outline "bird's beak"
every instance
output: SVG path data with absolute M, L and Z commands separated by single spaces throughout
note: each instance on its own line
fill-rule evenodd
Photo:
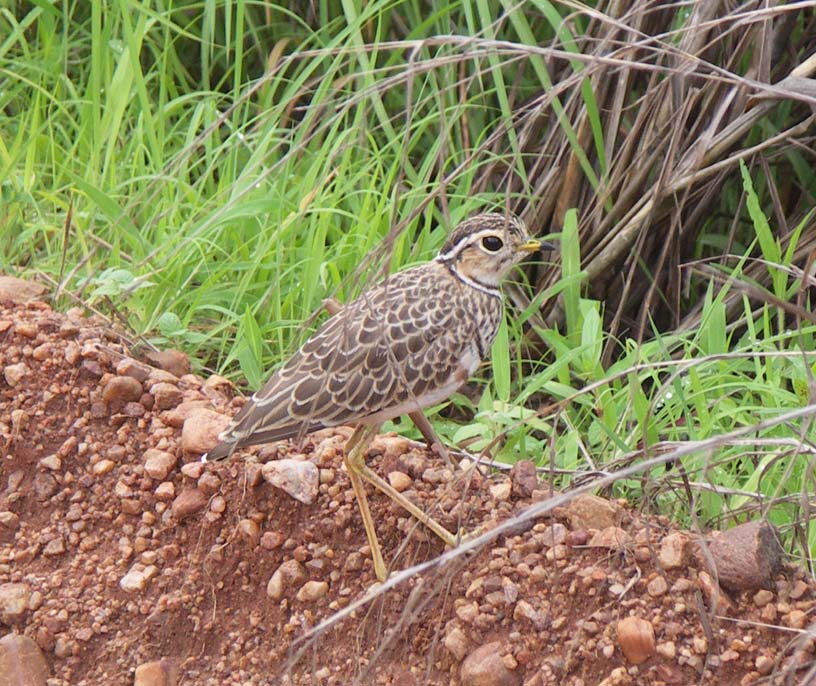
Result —
M 549 244 L 543 243 L 539 240 L 531 239 L 524 243 L 519 246 L 519 251 L 522 252 L 532 253 L 538 251 L 542 249 L 550 249 L 552 246 Z

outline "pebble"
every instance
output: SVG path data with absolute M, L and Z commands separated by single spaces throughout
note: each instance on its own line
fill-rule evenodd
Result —
M 253 519 L 245 518 L 239 521 L 238 527 L 241 534 L 252 546 L 258 546 L 260 539 L 260 527 Z
M 168 452 L 154 449 L 148 449 L 144 454 L 144 467 L 145 471 L 150 477 L 159 481 L 164 481 L 175 467 L 177 462 L 176 456 Z
M 208 409 L 197 408 L 193 410 L 183 423 L 181 441 L 182 448 L 187 453 L 202 454 L 214 447 L 219 441 L 218 435 L 230 424 L 230 418 Z
M 134 686 L 176 686 L 179 678 L 179 665 L 178 660 L 174 659 L 163 658 L 160 660 L 144 663 L 136 667 L 134 677 Z
M 505 478 L 495 483 L 490 484 L 489 488 L 489 492 L 492 499 L 499 502 L 504 502 L 509 500 L 512 492 L 512 482 L 508 479 Z
M 181 404 L 183 397 L 182 391 L 174 384 L 163 382 L 159 382 L 150 387 L 150 394 L 154 397 L 155 406 L 160 410 L 168 410 L 176 407 Z
M 465 633 L 459 626 L 454 626 L 446 635 L 444 641 L 444 645 L 456 661 L 461 661 L 467 653 L 468 643 Z
M 136 562 L 120 580 L 119 585 L 122 590 L 129 593 L 144 590 L 151 579 L 157 575 L 159 571 L 155 565 L 146 565 Z
M 113 470 L 115 466 L 115 462 L 109 459 L 103 459 L 93 465 L 92 469 L 92 473 L 97 476 L 100 476 L 109 473 Z
M 145 359 L 154 366 L 162 370 L 169 372 L 177 377 L 181 377 L 190 372 L 191 368 L 190 362 L 188 356 L 184 353 L 180 351 L 171 349 L 160 351 L 150 351 L 145 354 Z
M 282 490 L 293 498 L 304 504 L 311 504 L 317 499 L 319 484 L 319 471 L 316 465 L 310 461 L 306 460 L 283 459 L 265 463 L 262 469 L 263 478 L 272 485 Z
M 565 508 L 573 529 L 583 528 L 600 530 L 617 525 L 622 516 L 622 508 L 616 503 L 601 497 L 590 494 L 581 494 L 572 500 Z
M 175 496 L 175 483 L 168 481 L 166 481 L 159 484 L 154 491 L 155 498 L 159 501 L 165 502 L 173 500 Z
M 61 555 L 65 552 L 65 546 L 62 537 L 57 537 L 50 540 L 45 546 L 42 552 L 43 555 L 47 557 L 53 557 Z
M 111 378 L 105 386 L 102 395 L 104 401 L 112 405 L 123 405 L 128 402 L 135 402 L 139 400 L 143 392 L 142 384 L 137 380 L 132 377 L 124 376 Z
M 46 686 L 50 671 L 40 648 L 30 637 L 15 633 L 8 633 L 0 639 L 0 683 L 12 686 Z
M 116 374 L 119 376 L 128 376 L 133 378 L 142 383 L 146 381 L 150 373 L 150 368 L 146 365 L 130 357 L 125 357 L 118 362 L 116 366 Z
M 462 663 L 460 670 L 460 677 L 462 686 L 520 686 L 522 676 L 519 670 L 509 669 L 502 655 L 502 642 L 494 641 L 481 646 L 469 654 Z
M 19 516 L 13 512 L 9 511 L 0 511 L 0 526 L 2 526 L 13 531 L 17 530 L 19 527 Z
M 763 607 L 772 601 L 774 597 L 774 593 L 769 590 L 765 589 L 760 589 L 755 593 L 753 597 L 753 601 L 756 607 Z
M 770 674 L 774 667 L 774 661 L 771 657 L 764 655 L 759 655 L 756 659 L 754 664 L 756 669 L 761 675 L 766 676 Z
M 26 583 L 8 583 L 0 584 L 0 621 L 5 624 L 9 625 L 21 619 L 27 611 L 28 607 L 28 601 L 30 594 L 30 589 Z
M 388 480 L 390 484 L 396 491 L 401 492 L 405 491 L 412 485 L 413 481 L 409 475 L 400 471 L 392 471 L 388 473 Z
M 185 488 L 175 499 L 172 504 L 171 508 L 173 515 L 176 520 L 182 520 L 199 512 L 205 508 L 209 499 L 202 491 L 197 488 Z
M 4 368 L 4 377 L 8 385 L 13 388 L 17 387 L 22 380 L 28 373 L 28 369 L 25 363 L 20 363 L 8 365 Z
M 538 487 L 538 481 L 535 463 L 529 460 L 520 460 L 513 465 L 510 471 L 510 476 L 512 484 L 512 493 L 517 498 L 530 498 L 532 494 Z
M 631 541 L 630 535 L 624 530 L 615 526 L 610 526 L 599 531 L 592 537 L 588 543 L 589 547 L 598 547 L 614 549 L 618 549 L 623 547 Z
M 651 622 L 640 617 L 630 616 L 618 622 L 616 630 L 618 643 L 624 655 L 630 663 L 637 665 L 641 664 L 654 654 L 656 649 L 654 628 Z
M 312 602 L 321 598 L 327 594 L 329 586 L 327 582 L 321 581 L 307 581 L 299 590 L 296 595 L 297 600 L 301 602 Z
M 668 570 L 685 567 L 688 563 L 691 551 L 690 539 L 686 534 L 675 532 L 663 538 L 658 555 L 658 562 L 664 570 Z
M 205 463 L 198 461 L 185 463 L 181 468 L 182 474 L 190 479 L 197 480 L 201 477 L 205 469 Z
M 282 563 L 273 574 L 267 585 L 267 594 L 274 600 L 279 600 L 283 597 L 285 589 L 301 585 L 307 580 L 308 576 L 305 568 L 301 563 L 296 560 L 291 559 Z
M 662 575 L 658 575 L 647 584 L 647 592 L 653 597 L 658 597 L 664 595 L 668 590 L 668 585 L 666 580 Z

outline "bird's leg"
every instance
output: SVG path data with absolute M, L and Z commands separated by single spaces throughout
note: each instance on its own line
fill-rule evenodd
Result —
M 376 427 L 366 427 L 362 425 L 358 425 L 346 443 L 344 453 L 344 460 L 348 473 L 358 504 L 369 543 L 375 574 L 380 581 L 384 581 L 388 575 L 367 500 L 365 489 L 359 470 L 359 465 L 364 463 L 366 452 L 372 438 L 376 431 Z
M 452 547 L 457 546 L 458 538 L 451 533 L 435 520 L 400 493 L 365 464 L 365 450 L 355 450 L 348 453 L 346 461 L 349 472 L 358 475 L 382 492 L 407 511 L 416 519 L 436 534 L 443 542 Z M 366 436 L 370 437 L 375 432 L 372 428 Z M 369 537 L 370 542 L 373 536 L 375 541 L 377 539 L 372 532 Z M 361 510 L 363 500 L 358 497 L 361 502 Z
M 430 449 L 438 453 L 443 459 L 447 467 L 454 469 L 455 465 L 446 447 L 437 435 L 430 422 L 421 410 L 409 413 L 410 418 L 421 433 L 427 444 Z

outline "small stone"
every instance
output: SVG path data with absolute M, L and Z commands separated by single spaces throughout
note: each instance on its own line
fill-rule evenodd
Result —
M 765 655 L 761 655 L 756 658 L 755 663 L 755 668 L 762 676 L 766 676 L 770 674 L 774 667 L 774 660 L 770 657 Z
M 282 533 L 277 531 L 267 531 L 261 536 L 260 543 L 261 547 L 267 550 L 274 550 L 278 548 L 283 544 L 285 539 Z
M 468 642 L 464 631 L 458 626 L 454 626 L 446 635 L 444 641 L 444 646 L 451 654 L 456 661 L 461 661 L 467 653 Z
M 160 660 L 141 664 L 136 668 L 134 676 L 134 686 L 176 686 L 179 678 L 179 665 L 178 660 L 174 659 L 163 658 Z
M 145 358 L 149 363 L 158 368 L 169 372 L 175 376 L 180 377 L 190 372 L 191 368 L 190 362 L 188 357 L 185 353 L 173 349 L 164 351 L 150 351 L 145 354 Z
M 8 633 L 0 639 L 0 684 L 11 686 L 46 686 L 50 671 L 40 648 L 30 637 L 15 633 Z
M 775 594 L 769 590 L 765 589 L 761 589 L 755 593 L 753 597 L 753 601 L 756 607 L 763 607 L 773 600 Z
M 409 475 L 399 471 L 393 471 L 388 473 L 388 479 L 390 484 L 396 491 L 401 492 L 405 491 L 412 485 L 413 481 Z
M 65 546 L 62 537 L 57 537 L 50 540 L 45 546 L 42 553 L 46 557 L 52 557 L 62 555 L 65 551 Z
M 241 534 L 252 546 L 258 546 L 260 539 L 260 527 L 253 519 L 245 518 L 239 521 L 238 527 Z
M 647 591 L 651 597 L 658 597 L 664 595 L 668 590 L 668 585 L 665 578 L 659 574 L 647 584 Z
M 512 490 L 512 484 L 510 480 L 505 478 L 495 483 L 490 484 L 489 488 L 489 492 L 492 499 L 499 502 L 509 501 Z
M 699 655 L 705 655 L 708 651 L 708 642 L 706 638 L 697 636 L 692 638 L 692 648 L 693 652 Z
M 0 511 L 0 525 L 7 529 L 14 531 L 19 528 L 19 516 L 13 512 L 9 511 Z
M 4 368 L 4 377 L 8 385 L 13 388 L 17 387 L 25 376 L 28 374 L 28 369 L 25 363 L 20 362 L 20 363 L 8 365 Z
M 119 376 L 128 376 L 133 378 L 142 383 L 146 381 L 150 373 L 150 368 L 146 365 L 132 358 L 126 357 L 118 362 L 116 366 L 116 374 Z
M 46 287 L 38 283 L 7 275 L 0 275 L 0 302 L 10 304 L 21 304 L 33 301 L 42 297 L 47 291 Z
M 155 449 L 147 449 L 144 454 L 144 466 L 145 472 L 152 478 L 159 481 L 164 481 L 175 467 L 177 462 L 176 456 L 168 452 Z
M 590 494 L 581 494 L 576 497 L 567 505 L 566 510 L 573 529 L 583 528 L 600 530 L 617 525 L 622 516 L 622 509 L 620 505 L 612 501 Z
M 123 591 L 130 593 L 144 590 L 151 579 L 157 575 L 159 571 L 155 565 L 144 565 L 136 562 L 120 580 L 119 584 Z
M 599 531 L 591 538 L 588 544 L 591 547 L 598 547 L 614 549 L 620 549 L 627 545 L 632 540 L 627 532 L 618 527 L 610 526 Z
M 718 581 L 723 588 L 735 591 L 759 589 L 771 585 L 774 576 L 782 567 L 785 555 L 780 543 L 778 534 L 774 527 L 766 521 L 754 521 L 742 524 L 726 531 L 708 541 L 708 549 L 716 566 Z
M 629 662 L 636 665 L 642 664 L 655 653 L 655 637 L 653 625 L 650 621 L 630 615 L 617 623 L 617 640 L 622 652 Z
M 784 624 L 794 629 L 800 630 L 804 629 L 807 624 L 807 614 L 799 609 L 793 610 L 782 617 L 782 620 Z
M 111 472 L 115 468 L 115 463 L 111 460 L 107 459 L 103 459 L 93 465 L 92 469 L 92 473 L 97 476 L 100 476 Z
M 39 465 L 44 468 L 48 469 L 52 471 L 57 471 L 61 470 L 62 465 L 60 457 L 55 454 L 51 454 L 39 460 Z
M 111 378 L 105 386 L 102 395 L 104 401 L 113 406 L 122 406 L 128 402 L 137 402 L 140 398 L 143 392 L 143 388 L 141 383 L 132 377 L 123 376 Z
M 192 411 L 183 424 L 181 442 L 183 450 L 188 453 L 203 454 L 215 446 L 219 441 L 219 436 L 230 423 L 230 418 L 211 410 L 199 408 Z
M 176 407 L 183 401 L 183 393 L 176 385 L 164 382 L 159 382 L 150 387 L 150 393 L 154 398 L 155 406 L 160 410 L 168 410 Z
M 672 641 L 668 641 L 657 644 L 656 649 L 656 653 L 670 660 L 674 659 L 676 655 L 676 644 Z
M 226 500 L 223 496 L 219 495 L 215 495 L 210 502 L 210 510 L 215 513 L 221 514 L 226 511 Z
M 559 544 L 565 543 L 568 533 L 567 529 L 561 522 L 553 522 L 552 524 L 548 524 L 545 530 L 538 534 L 536 538 L 543 545 L 549 547 Z
M 25 614 L 28 608 L 28 599 L 30 595 L 30 590 L 27 584 L 23 583 L 5 583 L 0 585 L 0 621 L 8 626 L 21 619 Z
M 300 502 L 306 504 L 311 504 L 317 499 L 319 483 L 319 471 L 315 464 L 310 461 L 287 459 L 283 459 L 265 463 L 262 469 L 263 478 L 272 485 L 281 490 Z
M 181 467 L 181 471 L 184 476 L 197 481 L 202 475 L 205 469 L 205 464 L 199 461 L 191 462 L 185 464 Z
M 63 659 L 70 657 L 78 650 L 78 645 L 75 641 L 63 636 L 59 636 L 56 640 L 54 648 L 54 653 L 56 657 Z
M 475 602 L 470 603 L 465 603 L 456 608 L 455 612 L 458 618 L 463 622 L 467 624 L 473 623 L 479 615 L 479 605 Z
M 799 578 L 794 584 L 789 593 L 789 597 L 794 600 L 799 600 L 809 589 L 809 585 L 803 580 Z
M 159 484 L 154 491 L 154 496 L 158 501 L 167 502 L 173 500 L 175 497 L 175 483 L 166 481 Z
M 664 570 L 669 570 L 679 568 L 683 568 L 687 566 L 691 552 L 690 539 L 686 534 L 680 533 L 672 533 L 662 539 L 658 556 L 658 562 Z
M 478 648 L 469 654 L 462 663 L 460 670 L 460 677 L 462 686 L 519 686 L 521 682 L 521 675 L 518 670 L 512 670 L 508 668 L 503 659 L 502 652 L 502 643 L 498 641 L 493 641 Z
M 296 595 L 297 600 L 301 602 L 312 602 L 325 596 L 328 591 L 328 583 L 321 581 L 307 581 L 299 590 Z
M 363 568 L 364 558 L 362 554 L 358 551 L 349 552 L 344 565 L 344 571 L 349 572 L 355 572 L 360 570 Z
M 274 573 L 267 584 L 267 594 L 274 600 L 280 600 L 283 596 L 285 589 L 289 588 L 298 587 L 306 581 L 308 577 L 306 570 L 302 564 L 296 560 L 291 559 L 282 563 Z
M 538 481 L 536 469 L 536 465 L 530 460 L 520 460 L 513 465 L 510 473 L 513 496 L 517 498 L 530 498 L 533 492 L 538 486 Z
M 208 500 L 207 496 L 197 488 L 185 488 L 175 499 L 172 504 L 171 508 L 174 518 L 179 521 L 198 513 L 206 507 Z

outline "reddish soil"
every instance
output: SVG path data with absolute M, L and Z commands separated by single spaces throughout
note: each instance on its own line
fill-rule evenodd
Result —
M 0 634 L 15 632 L 31 637 L 43 653 L 51 685 L 210 684 L 433 684 L 517 686 L 624 684 L 712 684 L 801 683 L 813 644 L 795 640 L 816 605 L 816 588 L 801 570 L 789 566 L 767 590 L 723 595 L 718 610 L 697 556 L 677 568 L 662 569 L 657 559 L 672 528 L 664 518 L 646 518 L 619 503 L 595 504 L 589 519 L 570 507 L 528 524 L 476 554 L 409 579 L 310 640 L 299 641 L 312 627 L 364 596 L 374 581 L 364 530 L 341 458 L 344 429 L 308 437 L 302 447 L 272 446 L 219 465 L 197 465 L 200 454 L 183 450 L 196 438 L 182 435 L 182 426 L 194 409 L 205 407 L 229 417 L 241 403 L 218 378 L 208 380 L 177 368 L 179 357 L 157 361 L 182 375 L 134 364 L 119 337 L 77 310 L 63 315 L 37 302 L 0 306 L 0 609 L 13 584 L 24 584 L 25 606 L 2 610 Z M 367 462 L 380 473 L 403 472 L 405 493 L 449 527 L 463 517 L 466 529 L 503 520 L 547 495 L 547 485 L 519 469 L 512 480 L 507 474 L 450 473 L 432 453 L 394 436 L 379 439 Z M 441 542 L 413 523 L 385 497 L 370 491 L 369 497 L 387 561 L 396 571 L 443 553 Z M 258 463 L 286 455 L 312 461 L 321 469 L 317 500 L 311 506 L 299 503 L 261 479 Z M 630 616 L 643 618 L 646 636 L 621 639 L 619 622 Z M 608 516 L 617 524 L 592 545 L 594 522 Z M 165 657 L 163 677 L 136 667 Z M 646 651 L 642 664 L 621 650 L 640 646 Z

